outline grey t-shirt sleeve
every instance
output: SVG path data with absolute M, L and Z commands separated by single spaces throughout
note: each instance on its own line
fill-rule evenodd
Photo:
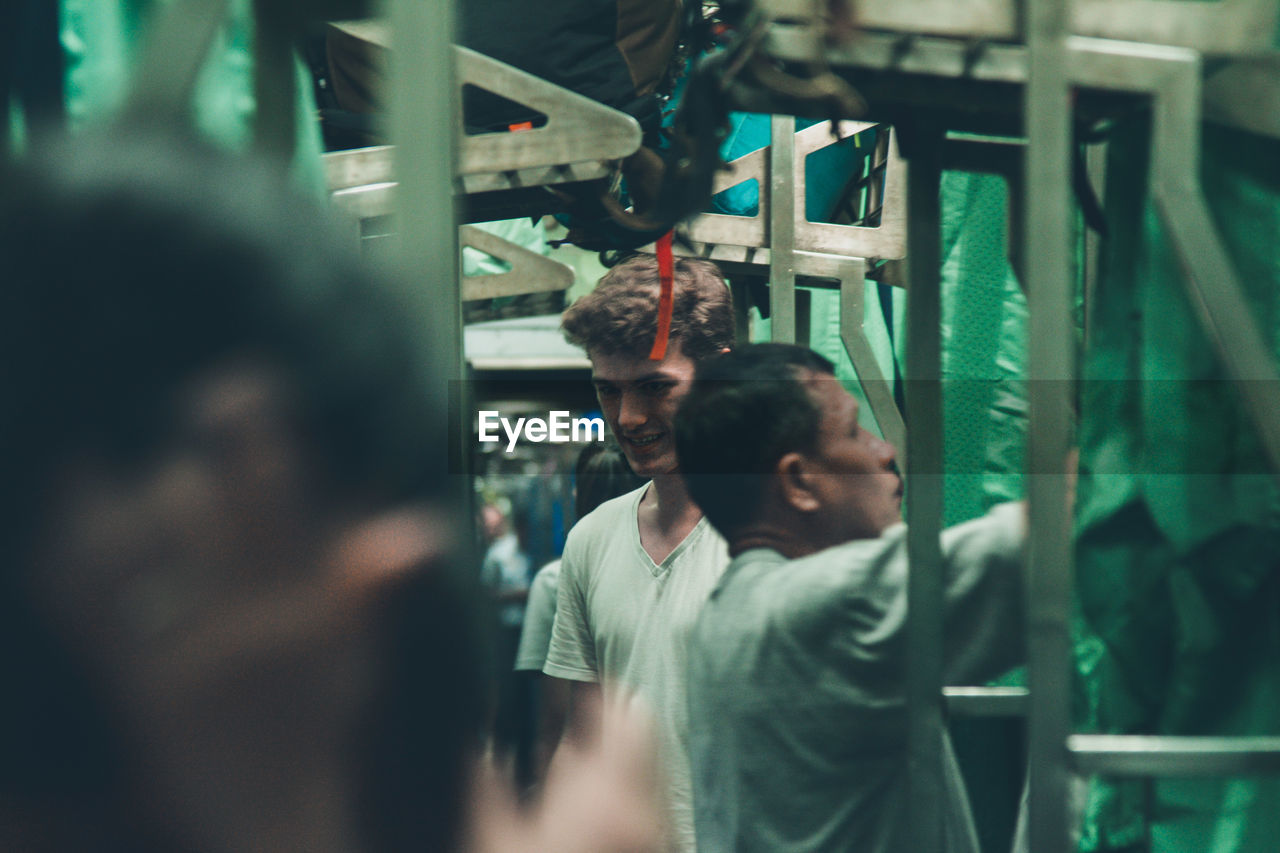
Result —
M 560 564 L 558 559 L 539 570 L 532 583 L 526 607 L 521 635 L 514 667 L 518 671 L 531 670 L 540 672 L 545 664 L 556 610 Z
M 596 651 L 588 619 L 586 598 L 587 578 L 584 556 L 575 545 L 575 537 L 571 534 L 562 558 L 555 617 L 543 672 L 548 675 L 569 680 L 595 682 L 600 680 Z
M 986 516 L 949 529 L 943 533 L 943 551 L 947 565 L 945 644 L 946 648 L 945 678 L 948 685 L 978 685 L 998 676 L 1024 661 L 1026 636 L 1024 551 L 1026 535 L 1025 507 L 1021 502 L 997 505 Z

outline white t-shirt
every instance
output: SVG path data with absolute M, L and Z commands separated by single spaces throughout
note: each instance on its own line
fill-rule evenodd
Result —
M 549 563 L 539 570 L 532 583 L 527 601 L 520 639 L 514 666 L 517 671 L 531 670 L 541 672 L 546 661 L 556 609 L 561 561 L 557 559 Z
M 604 681 L 607 689 L 626 689 L 647 707 L 657 719 L 661 761 L 668 781 L 668 808 L 674 835 L 674 849 L 691 853 L 695 850 L 688 751 L 687 678 L 689 638 L 693 624 L 728 562 L 727 545 L 704 518 L 658 566 L 641 547 L 637 512 L 647 486 L 606 502 L 580 521 L 570 532 L 562 558 L 557 611 L 544 673 L 552 676 L 586 682 Z

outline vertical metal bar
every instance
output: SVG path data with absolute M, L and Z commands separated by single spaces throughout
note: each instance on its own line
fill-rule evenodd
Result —
M 1026 209 L 1025 176 L 1007 178 L 1006 249 L 1007 258 L 1017 280 L 1025 291 L 1027 287 L 1027 271 L 1024 259 L 1026 246 Z
M 439 383 L 429 390 L 443 420 L 450 410 L 450 384 L 461 390 L 463 377 L 461 289 L 456 208 L 453 192 L 459 120 L 455 85 L 454 16 L 454 0 L 389 0 L 393 25 L 391 96 L 393 138 L 396 144 L 395 170 L 399 183 L 397 197 L 398 221 L 397 279 L 405 291 L 405 301 L 421 329 L 422 357 L 428 360 Z M 456 460 L 469 459 L 464 442 L 468 429 L 451 429 L 453 447 L 441 448 L 441 454 L 457 453 Z M 456 483 L 464 507 L 470 490 L 462 477 Z
M 1091 229 L 1086 229 L 1084 241 L 1084 261 L 1083 278 L 1084 300 L 1084 347 L 1087 349 L 1092 337 L 1091 319 L 1093 301 L 1096 293 L 1101 259 L 1101 236 Z M 1099 201 L 1105 204 L 1107 146 L 1105 142 L 1085 146 L 1086 172 L 1091 186 Z
M 296 145 L 296 111 L 297 81 L 293 47 L 293 37 L 288 12 L 277 3 L 255 0 L 253 7 L 254 15 L 254 93 L 255 99 L 254 130 L 254 145 L 257 150 L 273 158 L 287 162 L 294 152 Z
M 730 279 L 729 283 L 733 299 L 735 332 L 735 339 L 739 344 L 744 344 L 750 341 L 750 304 L 751 280 L 744 276 L 735 276 Z
M 1063 467 L 1069 443 L 1069 396 L 1072 373 L 1072 221 L 1070 211 L 1071 126 L 1066 39 L 1068 5 L 1057 0 L 1028 0 L 1026 21 L 1030 63 L 1024 113 L 1028 141 L 1025 184 L 1026 244 L 1028 298 L 1030 312 L 1028 478 L 1030 517 L 1028 607 L 1030 700 L 1028 726 L 1030 777 L 1029 814 L 1030 848 L 1038 853 L 1057 853 L 1068 849 L 1068 776 L 1066 740 L 1071 728 L 1069 617 L 1071 595 L 1070 532 Z
M 909 282 L 907 308 L 907 502 L 909 573 L 907 642 L 908 780 L 911 809 L 909 851 L 944 850 L 942 814 L 943 698 L 942 694 L 943 602 L 940 537 L 943 502 L 940 267 L 940 132 L 920 130 L 908 163 L 908 250 Z
M 867 160 L 867 176 L 868 186 L 865 199 L 865 205 L 861 208 L 859 224 L 869 227 L 878 227 L 884 200 L 883 185 L 888 169 L 889 145 L 889 136 L 892 131 L 888 125 L 877 126 L 875 147 L 872 154 Z
M 807 289 L 797 287 L 795 291 L 795 343 L 805 347 L 811 347 L 812 341 L 812 292 Z
M 798 210 L 794 171 L 796 155 L 794 117 L 774 115 L 771 120 L 771 141 L 769 159 L 769 217 L 771 341 L 790 343 L 796 341 L 795 258 L 796 219 Z

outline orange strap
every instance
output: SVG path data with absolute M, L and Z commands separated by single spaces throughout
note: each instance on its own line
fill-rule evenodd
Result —
M 673 232 L 669 231 L 656 241 L 656 252 L 660 282 L 660 296 L 656 336 L 649 358 L 653 360 L 661 360 L 665 357 L 669 339 L 673 311 L 674 261 L 672 247 Z

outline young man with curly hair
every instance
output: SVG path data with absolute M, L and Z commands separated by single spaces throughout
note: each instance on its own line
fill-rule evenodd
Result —
M 574 703 L 601 689 L 632 695 L 657 716 L 662 760 L 667 776 L 666 800 L 672 827 L 671 849 L 691 853 L 695 848 L 687 745 L 686 654 L 688 631 L 728 561 L 726 546 L 690 498 L 678 470 L 673 431 L 674 412 L 688 390 L 698 361 L 728 350 L 733 342 L 732 297 L 714 264 L 701 260 L 676 261 L 669 340 L 664 352 L 656 346 L 661 282 L 656 258 L 640 255 L 620 263 L 564 314 L 562 326 L 568 340 L 586 349 L 602 411 L 634 472 L 649 480 L 644 487 L 605 503 L 574 526 L 564 549 L 556 620 L 544 673 L 570 682 Z

